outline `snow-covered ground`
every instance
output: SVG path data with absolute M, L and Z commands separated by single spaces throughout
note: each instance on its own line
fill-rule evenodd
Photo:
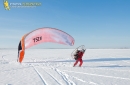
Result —
M 25 58 L 21 64 L 17 62 L 16 63 L 17 57 L 17 49 L 0 49 L 0 85 L 130 85 L 130 49 L 87 49 L 86 52 L 83 57 L 83 62 L 84 60 L 82 67 L 77 67 L 79 66 L 73 67 L 75 60 L 72 59 L 70 55 L 73 50 L 74 49 L 27 49 L 25 54 Z

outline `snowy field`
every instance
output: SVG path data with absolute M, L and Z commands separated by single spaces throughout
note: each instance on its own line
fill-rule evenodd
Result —
M 70 55 L 73 50 L 74 49 L 27 49 L 25 54 L 25 58 L 21 64 L 17 62 L 16 63 L 17 57 L 17 49 L 0 49 L 0 85 L 130 85 L 130 49 L 87 49 L 86 52 L 83 57 L 83 62 L 84 60 L 82 67 L 77 67 L 79 66 L 73 67 L 75 60 L 72 59 Z

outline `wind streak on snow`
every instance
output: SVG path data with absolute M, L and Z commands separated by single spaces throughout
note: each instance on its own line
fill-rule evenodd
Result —
M 76 73 L 89 75 L 96 76 L 105 77 L 110 78 L 121 79 L 126 80 L 130 80 L 130 78 L 124 78 L 120 77 L 108 76 L 95 74 L 88 73 L 78 72 L 65 70 L 61 70 L 67 72 L 71 72 Z
M 42 76 L 36 68 L 32 65 L 32 66 L 41 79 L 44 84 L 44 85 L 48 85 Z

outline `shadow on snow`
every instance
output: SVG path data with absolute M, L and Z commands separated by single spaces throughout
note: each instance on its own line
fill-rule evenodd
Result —
M 84 60 L 84 62 L 95 62 L 108 61 L 121 61 L 126 60 L 130 60 L 130 58 L 97 58 L 99 59 L 94 59 Z
M 111 61 L 119 61 L 130 60 L 130 58 L 99 58 L 97 59 L 93 59 L 83 60 L 83 62 L 98 62 Z M 30 62 L 22 62 L 25 63 L 39 63 L 52 62 L 75 62 L 75 60 L 53 60 L 55 61 L 51 60 L 46 61 L 42 60 L 44 61 L 40 61 Z
M 112 61 L 121 61 L 128 60 L 126 61 L 130 60 L 130 58 L 99 58 L 97 59 L 93 59 L 83 60 L 83 62 L 99 62 Z M 50 61 L 52 60 L 46 61 L 43 60 L 43 61 L 29 62 L 22 62 L 25 63 L 45 63 L 50 62 L 50 63 L 63 62 L 75 62 L 75 60 L 60 60 L 52 61 L 54 60 Z M 85 67 L 104 67 L 108 68 L 109 67 L 114 67 L 112 68 L 116 67 L 114 68 L 119 67 L 130 67 L 130 66 L 116 65 L 105 65 L 107 66 L 103 65 L 105 66 L 82 66 Z M 128 63 L 129 63 L 129 62 L 128 61 Z

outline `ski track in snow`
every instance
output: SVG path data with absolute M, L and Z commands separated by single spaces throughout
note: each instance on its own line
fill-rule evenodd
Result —
M 89 73 L 79 72 L 70 71 L 66 70 L 61 70 L 67 72 L 71 72 L 79 74 L 82 74 L 94 76 L 107 77 L 108 78 L 119 79 L 126 80 L 130 81 L 130 78 L 117 77 L 113 76 L 100 75 L 96 74 Z
M 125 72 L 130 72 L 130 70 L 119 70 L 113 69 L 103 68 L 99 68 L 91 67 L 88 69 L 93 69 L 106 70 L 112 71 Z M 124 66 L 124 67 L 126 66 L 119 64 L 121 65 L 117 64 L 111 63 L 106 62 L 108 63 L 104 62 L 99 62 L 103 64 L 103 65 L 107 64 L 106 65 L 119 66 L 119 67 Z M 121 60 L 124 62 L 129 64 L 130 62 L 129 62 L 126 60 Z M 82 67 L 85 68 L 89 68 L 87 67 Z M 129 65 L 128 67 L 130 67 Z
M 79 78 L 73 76 L 69 76 L 67 73 L 63 72 L 61 71 L 63 70 L 60 70 L 52 65 L 52 64 L 46 61 L 49 65 L 49 67 L 45 69 L 49 69 L 57 72 L 57 74 L 59 74 L 66 83 L 68 85 L 77 85 L 70 79 L 68 78 L 74 78 L 79 81 L 89 83 Z M 46 73 L 52 77 L 59 85 L 64 85 L 62 83 L 58 82 L 58 80 L 51 74 L 46 71 Z M 45 71 L 45 70 L 44 69 L 44 71 Z M 95 84 L 94 83 L 94 85 L 95 85 Z
M 50 71 L 52 69 L 58 73 L 63 79 L 67 84 L 68 85 L 76 85 L 73 81 L 69 79 L 70 76 L 64 72 L 60 71 L 59 69 L 55 68 L 51 65 L 51 63 L 45 61 L 50 67 Z M 45 81 L 43 77 L 33 64 L 32 65 L 32 66 L 41 79 L 44 84 L 47 85 L 48 85 L 46 81 Z M 62 83 L 58 82 L 58 80 L 52 75 L 43 69 L 46 73 L 52 77 L 59 85 L 64 85 Z M 34 63 L 35 62 L 37 61 L 33 59 Z M 38 64 L 37 66 L 39 66 Z M 80 80 L 81 82 L 81 79 Z
M 58 68 L 54 68 L 53 66 L 50 67 L 54 69 L 52 70 L 55 70 L 63 79 L 65 81 L 69 84 L 66 85 L 78 85 L 76 84 L 71 80 L 68 78 L 73 78 L 81 82 L 83 82 L 87 84 L 88 85 L 88 84 L 91 85 L 99 85 L 97 83 L 90 81 L 86 81 L 74 76 L 70 76 L 63 70 L 59 70 Z
M 91 68 L 93 67 L 89 68 L 89 69 L 98 70 L 103 70 L 108 71 L 121 72 L 130 72 L 130 70 L 117 70 L 113 69 L 101 68 Z M 86 68 L 86 67 L 85 66 L 85 68 Z
M 47 74 L 51 76 L 59 85 L 61 85 L 63 84 L 59 82 L 53 75 L 48 72 L 44 70 Z
M 50 67 L 51 68 L 45 68 L 48 69 L 52 70 L 52 69 L 58 73 L 63 79 L 67 84 L 68 85 L 78 85 L 74 83 L 75 82 L 68 78 L 73 78 L 81 82 L 88 83 L 86 84 L 93 85 L 98 85 L 98 84 L 91 81 L 85 81 L 81 79 L 74 76 L 69 76 L 66 72 L 62 72 L 64 71 L 57 69 L 59 68 L 54 68 L 56 67 L 52 66 L 51 63 L 47 62 L 50 66 L 51 65 Z M 57 81 L 55 77 L 54 79 L 54 76 L 52 76 L 49 72 L 48 74 L 52 77 L 53 77 L 54 80 L 56 80 L 56 82 L 60 83 L 58 81 L 58 79 Z M 60 84 L 60 85 L 64 85 L 62 84 Z
M 51 65 L 50 67 L 58 73 L 63 79 L 67 84 L 68 85 L 76 85 L 73 81 L 69 79 L 69 75 L 64 72 L 63 72 L 56 68 L 52 66 L 51 63 L 50 64 L 49 62 L 47 63 Z
M 32 66 L 42 81 L 44 85 L 48 85 L 44 78 L 43 77 L 40 73 L 35 67 L 33 64 Z
M 67 85 L 77 85 L 72 81 L 70 80 L 68 74 L 66 74 L 66 73 L 61 71 L 57 69 L 56 68 L 56 72 L 60 75 L 61 75 L 64 80 L 69 84 Z

